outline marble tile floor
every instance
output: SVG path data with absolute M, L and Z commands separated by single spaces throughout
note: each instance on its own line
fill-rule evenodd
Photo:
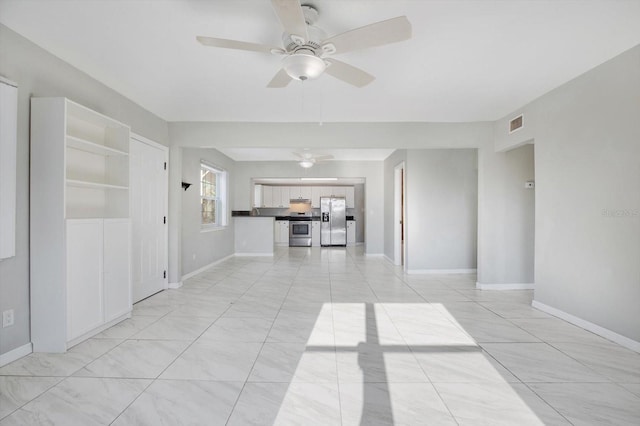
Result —
M 134 305 L 133 317 L 74 347 L 65 354 L 32 354 L 0 368 L 0 425 L 332 425 L 640 425 L 640 355 L 531 307 L 531 291 L 476 291 L 474 274 L 408 276 L 381 258 L 364 256 L 361 248 L 279 248 L 273 258 L 231 258 L 186 281 L 181 289 L 164 291 Z

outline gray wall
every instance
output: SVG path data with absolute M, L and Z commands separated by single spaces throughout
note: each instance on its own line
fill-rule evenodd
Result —
M 235 162 L 215 149 L 182 149 L 182 180 L 193 184 L 187 191 L 181 191 L 182 205 L 181 218 L 182 276 L 234 253 L 234 231 L 233 222 L 230 217 L 230 212 L 234 202 L 233 182 L 235 178 Z M 222 229 L 210 230 L 202 230 L 201 226 L 200 199 L 200 169 L 201 159 L 228 172 L 228 192 L 229 196 L 227 226 Z
M 434 149 L 432 150 L 407 150 L 406 184 L 407 208 L 406 214 L 407 252 L 406 266 L 408 271 L 455 269 L 476 269 L 477 245 L 477 149 Z
M 30 342 L 29 323 L 29 127 L 30 97 L 63 96 L 111 117 L 130 125 L 134 132 L 168 146 L 168 127 L 167 123 L 102 84 L 57 58 L 0 24 L 0 74 L 19 84 L 17 167 L 17 191 L 16 256 L 0 262 L 0 311 L 11 308 L 15 309 L 15 325 L 8 328 L 0 328 L 0 354 L 5 353 Z
M 478 244 L 478 284 L 534 284 L 534 240 L 535 218 L 535 190 L 524 188 L 525 181 L 534 180 L 534 145 L 525 145 L 506 152 L 494 152 L 490 149 L 479 149 Z
M 640 317 L 637 310 L 640 293 L 640 45 L 571 81 L 496 123 L 496 148 L 503 149 L 533 139 L 535 144 L 536 206 L 535 255 L 536 301 L 592 323 L 635 341 L 640 342 Z M 507 120 L 519 112 L 524 112 L 526 131 L 506 134 Z

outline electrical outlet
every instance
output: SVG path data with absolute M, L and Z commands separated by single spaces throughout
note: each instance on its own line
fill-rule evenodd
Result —
M 3 311 L 2 316 L 2 326 L 3 328 L 11 326 L 14 324 L 14 309 L 11 309 Z

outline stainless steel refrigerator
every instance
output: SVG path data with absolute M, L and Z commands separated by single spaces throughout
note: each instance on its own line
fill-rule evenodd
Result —
M 346 201 L 344 197 L 320 197 L 321 218 L 320 241 L 321 246 L 346 246 Z

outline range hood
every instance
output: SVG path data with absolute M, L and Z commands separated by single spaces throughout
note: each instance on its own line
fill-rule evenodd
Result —
M 311 200 L 309 199 L 290 199 L 290 209 L 292 212 L 301 213 L 307 213 L 311 211 Z

